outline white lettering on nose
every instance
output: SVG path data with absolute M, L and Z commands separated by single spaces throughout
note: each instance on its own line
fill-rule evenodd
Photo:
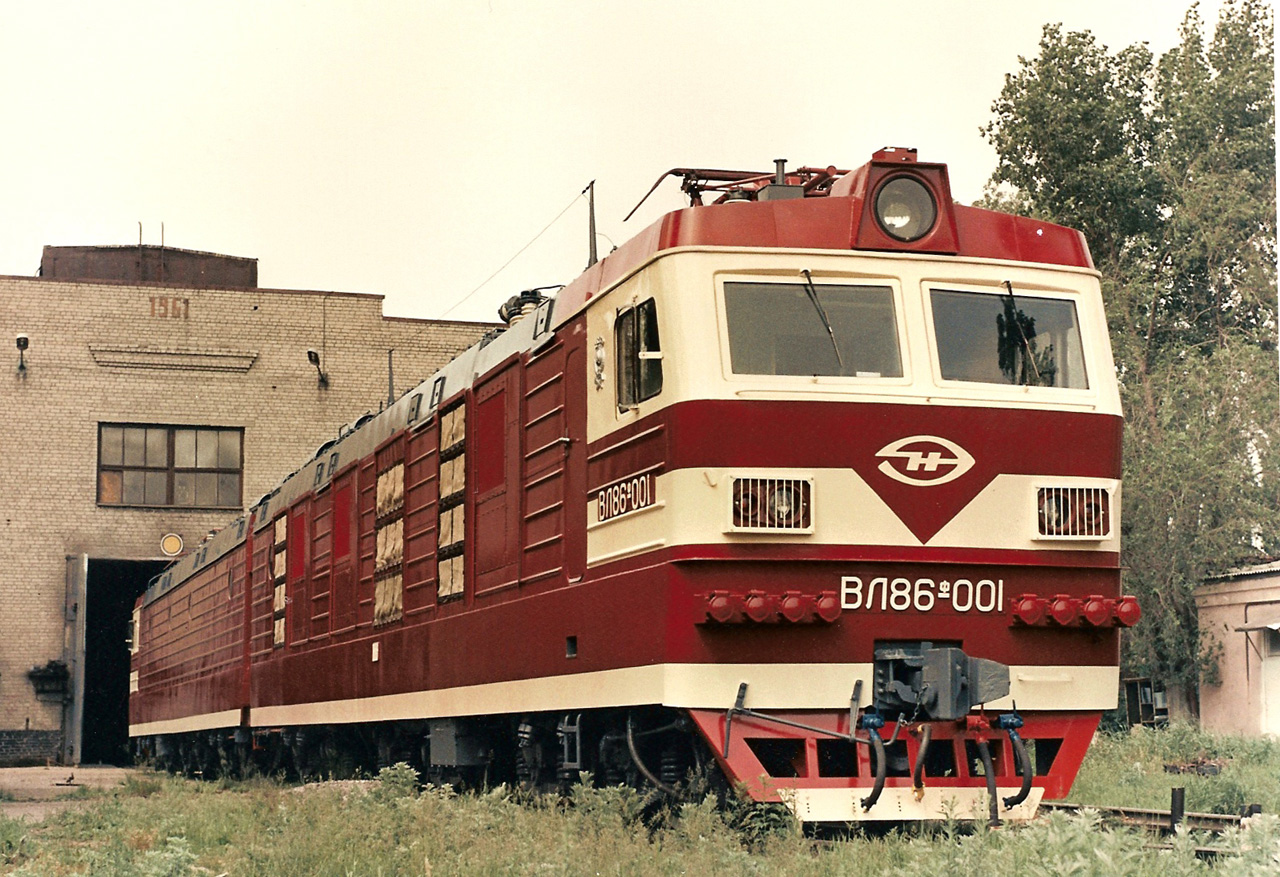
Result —
M 912 471 L 923 470 L 929 472 L 936 471 L 939 465 L 943 463 L 954 464 L 958 462 L 957 460 L 943 460 L 942 453 L 937 451 L 924 454 L 917 453 L 912 454 L 907 464 L 907 469 Z

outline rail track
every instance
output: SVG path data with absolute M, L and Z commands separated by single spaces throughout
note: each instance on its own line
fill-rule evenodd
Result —
M 1143 828 L 1152 833 L 1161 836 L 1173 833 L 1181 826 L 1191 831 L 1198 831 L 1216 835 L 1240 826 L 1244 819 L 1262 812 L 1258 804 L 1249 805 L 1242 815 L 1191 812 L 1184 811 L 1185 791 L 1181 788 L 1173 788 L 1171 792 L 1171 806 L 1169 810 L 1126 807 L 1110 807 L 1051 802 L 1041 802 L 1040 809 L 1044 812 L 1077 812 L 1083 809 L 1093 809 L 1109 820 L 1123 825 Z M 1196 855 L 1203 860 L 1213 860 L 1221 851 L 1213 846 L 1196 846 Z M 1168 844 L 1156 841 L 1147 845 L 1153 849 L 1168 848 Z
M 1239 815 L 1187 812 L 1181 813 L 1181 818 L 1176 820 L 1174 810 L 1165 810 L 1124 807 L 1110 807 L 1051 802 L 1041 802 L 1040 810 L 1050 812 L 1076 812 L 1082 809 L 1092 809 L 1119 823 L 1165 833 L 1173 832 L 1178 824 L 1185 825 L 1188 830 L 1218 833 L 1240 826 L 1243 817 Z

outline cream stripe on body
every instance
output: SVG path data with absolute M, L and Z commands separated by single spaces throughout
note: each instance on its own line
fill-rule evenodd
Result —
M 373 697 L 304 704 L 253 708 L 249 724 L 256 727 L 314 724 L 334 724 L 419 718 L 588 709 L 648 704 L 687 708 L 727 709 L 733 705 L 740 682 L 748 682 L 746 706 L 759 710 L 848 709 L 855 682 L 861 678 L 864 692 L 872 691 L 872 665 L 868 663 L 840 664 L 667 664 Z M 1117 667 L 1011 666 L 1011 695 L 985 706 L 989 709 L 1010 709 L 1016 700 L 1019 711 L 1112 709 L 1116 706 L 1119 672 Z M 227 712 L 130 726 L 130 735 L 172 733 L 238 725 L 239 711 Z

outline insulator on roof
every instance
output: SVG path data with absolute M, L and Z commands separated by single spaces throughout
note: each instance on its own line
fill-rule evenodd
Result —
M 542 291 L 536 290 L 526 290 L 517 295 L 512 297 L 499 307 L 498 314 L 501 320 L 508 326 L 513 325 L 525 316 L 533 312 L 546 298 Z

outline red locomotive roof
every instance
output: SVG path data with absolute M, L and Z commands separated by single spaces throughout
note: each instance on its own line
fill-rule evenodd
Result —
M 826 188 L 805 189 L 804 196 L 778 200 L 729 200 L 671 211 L 582 274 L 558 295 L 557 317 L 560 321 L 577 311 L 591 296 L 617 282 L 663 250 L 692 246 L 883 251 L 998 259 L 1093 269 L 1093 262 L 1083 235 L 1075 230 L 1038 220 L 953 203 L 945 164 L 916 162 L 914 150 L 883 150 L 876 153 L 867 165 L 839 177 Z M 874 218 L 868 192 L 875 193 L 882 182 L 903 175 L 922 180 L 935 195 L 940 215 L 934 229 L 916 242 L 902 243 L 885 234 Z M 768 174 L 755 175 L 742 190 L 751 198 L 763 190 L 750 188 L 768 178 Z M 680 169 L 687 181 L 693 172 Z

